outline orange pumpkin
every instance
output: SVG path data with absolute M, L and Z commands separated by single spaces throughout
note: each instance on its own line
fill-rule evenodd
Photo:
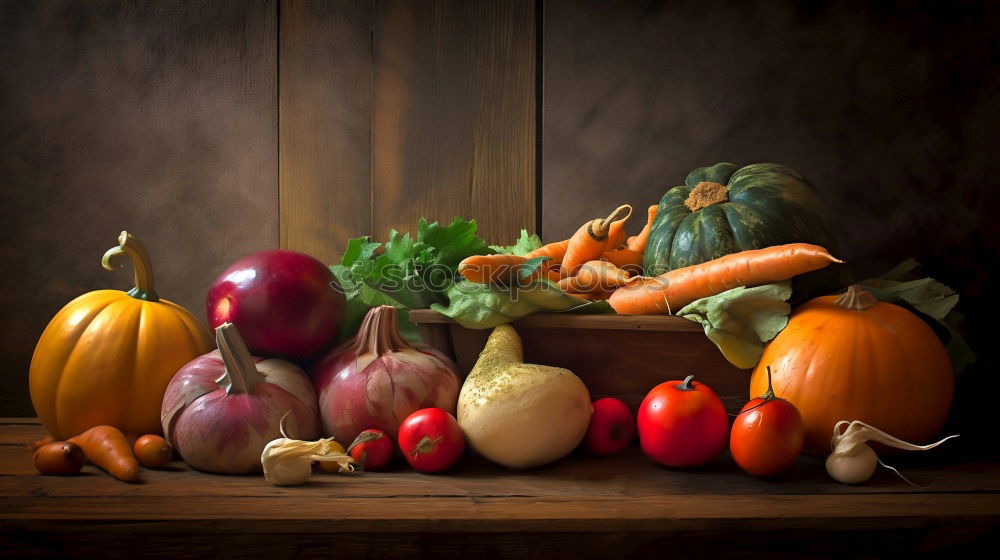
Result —
M 127 434 L 137 436 L 149 433 L 161 433 L 160 408 L 165 389 L 174 374 L 188 361 L 211 350 L 212 339 L 205 325 L 184 308 L 158 297 L 154 289 L 150 260 L 144 248 L 128 232 L 121 232 L 118 245 L 106 252 L 102 261 L 105 268 L 112 269 L 111 258 L 122 253 L 130 257 L 135 271 L 136 286 L 131 291 L 99 290 L 81 295 L 63 307 L 49 323 L 37 344 L 31 362 L 29 377 L 30 394 L 36 413 L 55 439 L 62 440 L 82 433 L 93 426 L 105 424 L 117 427 Z
M 945 349 L 931 328 L 914 314 L 899 306 L 878 300 L 858 286 L 853 286 L 842 296 L 824 296 L 809 301 L 794 312 L 786 327 L 766 348 L 752 375 L 749 393 L 751 397 L 762 394 L 767 388 L 767 366 L 771 366 L 775 394 L 793 403 L 802 415 L 806 430 L 806 450 L 815 454 L 828 455 L 834 425 L 841 420 L 861 420 L 903 440 L 923 443 L 940 431 L 950 410 L 954 388 L 952 365 Z

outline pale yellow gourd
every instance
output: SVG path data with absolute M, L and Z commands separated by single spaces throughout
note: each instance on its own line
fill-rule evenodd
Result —
M 524 363 L 521 342 L 517 333 L 510 325 L 500 325 L 494 329 L 460 392 L 457 409 L 457 418 L 470 447 L 492 461 L 511 468 L 527 468 L 552 462 L 566 455 L 580 443 L 587 429 L 593 409 L 588 389 L 580 379 L 568 369 Z

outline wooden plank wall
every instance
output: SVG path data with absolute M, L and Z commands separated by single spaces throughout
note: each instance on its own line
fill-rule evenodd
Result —
M 85 292 L 104 288 L 129 289 L 132 270 L 104 271 L 99 260 L 124 228 L 135 234 L 151 252 L 159 294 L 204 316 L 204 291 L 224 267 L 242 255 L 278 245 L 276 28 L 277 2 L 253 0 L 208 3 L 35 1 L 0 1 L 0 247 L 2 312 L 0 318 L 0 416 L 33 415 L 27 389 L 28 367 L 35 343 L 50 318 L 67 302 Z
M 306 251 L 330 263 L 339 257 L 348 238 L 368 234 L 383 240 L 390 229 L 414 232 L 419 217 L 449 222 L 457 215 L 477 219 L 484 237 L 493 242 L 511 242 L 521 227 L 535 223 L 535 76 L 534 3 L 516 0 L 482 2 L 394 0 L 370 2 L 302 2 L 282 1 L 281 36 L 281 246 Z

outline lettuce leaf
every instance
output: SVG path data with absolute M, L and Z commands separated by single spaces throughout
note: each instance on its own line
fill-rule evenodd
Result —
M 478 227 L 475 221 L 456 217 L 448 226 L 442 226 L 437 222 L 429 223 L 423 217 L 418 221 L 416 238 L 392 229 L 384 243 L 375 242 L 366 237 L 350 239 L 340 262 L 330 267 L 347 300 L 346 316 L 340 334 L 341 341 L 355 334 L 367 310 L 379 305 L 391 305 L 401 310 L 427 308 L 432 304 L 447 304 L 446 292 L 459 278 L 456 266 L 468 256 L 491 253 L 490 247 L 477 235 Z M 416 326 L 409 322 L 405 312 L 400 314 L 400 329 L 406 337 L 420 340 Z
M 706 335 L 732 364 L 741 369 L 754 368 L 762 355 L 764 343 L 774 338 L 787 324 L 791 307 L 788 302 L 792 294 L 791 282 L 784 282 L 754 287 L 738 287 L 716 295 L 694 301 L 681 309 L 677 315 L 699 323 L 703 326 Z
M 538 235 L 534 234 L 529 235 L 526 229 L 521 229 L 520 237 L 514 245 L 507 246 L 491 245 L 489 248 L 498 254 L 511 254 L 519 256 L 524 256 L 533 251 L 539 248 L 543 245 Z
M 449 305 L 432 304 L 430 308 L 453 319 L 464 327 L 472 329 L 486 329 L 510 322 L 535 312 L 558 312 L 575 310 L 593 304 L 590 301 L 572 296 L 559 289 L 556 284 L 546 279 L 537 279 L 523 286 L 514 285 L 509 287 L 462 281 L 455 284 L 447 291 Z M 600 308 L 592 306 L 593 311 Z

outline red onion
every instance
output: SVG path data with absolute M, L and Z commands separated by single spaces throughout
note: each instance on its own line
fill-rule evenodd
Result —
M 283 360 L 252 357 L 234 325 L 226 323 L 215 329 L 219 349 L 192 360 L 176 373 L 167 387 L 161 408 L 161 422 L 166 438 L 188 464 L 200 470 L 229 474 L 243 474 L 261 471 L 261 454 L 267 443 L 281 436 L 278 423 L 286 412 L 292 412 L 285 424 L 289 435 L 298 439 L 312 440 L 318 438 L 320 430 L 316 394 L 305 373 L 292 363 Z
M 454 415 L 460 386 L 457 367 L 450 359 L 435 349 L 425 345 L 409 343 L 398 333 L 396 308 L 381 305 L 368 311 L 356 337 L 343 343 L 319 363 L 313 371 L 313 378 L 319 396 L 320 412 L 325 434 L 341 442 L 351 442 L 364 429 L 381 429 L 396 440 L 399 426 L 406 417 L 417 410 L 430 407 L 442 408 Z

